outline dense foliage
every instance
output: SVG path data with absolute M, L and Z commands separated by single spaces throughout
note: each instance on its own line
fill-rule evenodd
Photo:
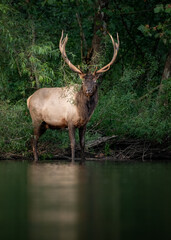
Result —
M 58 47 L 62 28 L 68 35 L 67 51 L 69 57 L 75 65 L 80 65 L 83 69 L 87 68 L 85 59 L 93 45 L 92 41 L 95 36 L 99 37 L 103 50 L 99 46 L 98 67 L 108 63 L 112 56 L 112 46 L 109 38 L 105 32 L 110 31 L 116 40 L 116 31 L 120 35 L 120 48 L 116 63 L 99 81 L 100 88 L 99 93 L 99 104 L 88 126 L 88 138 L 94 138 L 98 136 L 115 134 L 121 137 L 131 137 L 160 142 L 168 140 L 171 133 L 170 113 L 171 89 L 171 67 L 167 61 L 171 53 L 171 5 L 168 1 L 150 0 L 117 1 L 103 0 L 94 1 L 88 0 L 2 0 L 0 4 L 0 109 L 1 124 L 0 129 L 0 145 L 1 153 L 12 151 L 22 152 L 27 151 L 28 142 L 31 135 L 31 121 L 26 106 L 26 98 L 38 88 L 46 86 L 61 86 L 80 81 L 76 75 L 70 71 L 61 58 Z M 50 133 L 41 141 L 48 141 L 52 139 L 66 146 L 66 133 Z M 99 12 L 105 17 L 99 20 L 98 16 Z M 95 70 L 96 63 L 90 67 Z M 167 77 L 163 76 L 166 69 Z

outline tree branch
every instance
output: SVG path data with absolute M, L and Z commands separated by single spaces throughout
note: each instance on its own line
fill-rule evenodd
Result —
M 77 12 L 76 14 L 77 20 L 80 28 L 80 32 L 81 44 L 81 59 L 82 61 L 86 59 L 85 58 L 84 52 L 87 51 L 87 44 L 83 30 L 80 16 Z

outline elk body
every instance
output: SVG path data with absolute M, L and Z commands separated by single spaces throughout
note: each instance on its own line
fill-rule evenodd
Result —
M 79 75 L 82 80 L 82 86 L 76 85 L 71 87 L 55 88 L 42 88 L 38 90 L 32 95 L 27 99 L 27 104 L 32 120 L 34 131 L 34 136 L 32 146 L 33 147 L 34 161 L 38 161 L 37 145 L 39 137 L 48 129 L 55 129 L 68 128 L 71 145 L 72 157 L 72 162 L 74 162 L 75 156 L 75 131 L 77 127 L 79 130 L 79 135 L 81 151 L 81 158 L 83 162 L 85 159 L 84 154 L 85 138 L 86 126 L 92 115 L 97 104 L 98 100 L 98 91 L 97 80 L 102 73 L 108 70 L 115 60 L 118 52 L 119 46 L 119 38 L 117 34 L 118 43 L 115 43 L 111 35 L 109 34 L 113 44 L 114 50 L 114 54 L 112 59 L 110 63 L 104 67 L 97 71 L 93 73 L 89 73 L 85 74 L 78 68 L 73 65 L 69 60 L 66 54 L 65 49 L 66 44 L 68 40 L 68 37 L 63 38 L 63 30 L 62 35 L 60 40 L 59 47 L 63 58 L 65 62 L 69 65 L 70 69 Z

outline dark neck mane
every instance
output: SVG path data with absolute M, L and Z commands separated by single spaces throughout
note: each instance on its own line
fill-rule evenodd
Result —
M 96 90 L 92 96 L 88 97 L 84 94 L 82 87 L 79 92 L 77 94 L 76 98 L 76 102 L 78 109 L 79 114 L 81 119 L 87 120 L 85 119 L 89 120 L 97 104 L 98 100 L 98 93 L 96 88 Z

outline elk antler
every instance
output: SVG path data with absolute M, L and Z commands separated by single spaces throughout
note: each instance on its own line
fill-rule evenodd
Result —
M 119 48 L 119 39 L 118 32 L 117 35 L 117 41 L 118 43 L 115 43 L 113 38 L 111 34 L 109 33 L 108 33 L 112 41 L 113 46 L 114 50 L 113 58 L 112 58 L 111 62 L 99 70 L 97 72 L 96 70 L 94 74 L 104 73 L 105 72 L 109 70 L 111 65 L 113 64 L 117 56 Z
M 65 47 L 68 40 L 68 36 L 67 34 L 65 38 L 63 38 L 63 29 L 62 32 L 61 38 L 59 44 L 59 48 L 63 58 L 66 63 L 67 63 L 71 70 L 79 74 L 83 74 L 83 72 L 72 64 L 68 58 L 66 54 Z

